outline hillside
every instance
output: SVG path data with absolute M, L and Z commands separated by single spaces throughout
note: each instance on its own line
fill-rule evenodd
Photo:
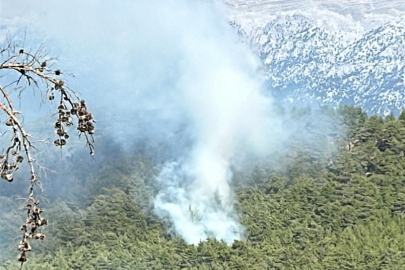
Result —
M 296 145 L 289 154 L 269 160 L 251 170 L 235 174 L 233 181 L 236 195 L 236 206 L 242 223 L 246 230 L 244 241 L 236 241 L 231 245 L 212 239 L 202 242 L 196 246 L 187 244 L 177 236 L 166 232 L 169 224 L 154 215 L 150 200 L 155 192 L 152 183 L 155 174 L 153 161 L 142 152 L 136 155 L 120 154 L 106 159 L 101 170 L 84 175 L 82 180 L 70 183 L 79 187 L 80 194 L 72 201 L 72 194 L 66 194 L 71 200 L 53 198 L 46 207 L 53 220 L 47 230 L 50 237 L 36 248 L 36 254 L 29 259 L 29 269 L 281 269 L 401 269 L 405 262 L 405 223 L 404 219 L 405 201 L 404 171 L 405 167 L 405 119 L 403 113 L 399 118 L 389 117 L 368 116 L 359 109 L 344 107 L 339 110 L 340 117 L 336 123 L 347 127 L 347 135 L 332 138 L 338 149 L 326 154 L 313 145 L 309 148 Z M 14 225 L 12 200 L 2 198 L 3 219 L 0 224 L 0 235 L 11 237 L 1 240 L 2 250 L 12 242 Z M 14 269 L 18 263 L 8 259 L 16 253 L 12 248 L 3 257 L 0 269 Z M 319 135 L 318 142 L 329 138 L 325 135 Z

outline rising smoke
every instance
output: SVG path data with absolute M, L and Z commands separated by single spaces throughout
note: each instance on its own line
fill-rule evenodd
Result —
M 232 187 L 232 168 L 248 157 L 267 155 L 280 146 L 284 133 L 279 119 L 274 116 L 271 98 L 261 95 L 262 79 L 257 75 L 260 64 L 246 45 L 239 43 L 238 38 L 228 23 L 226 14 L 221 5 L 205 1 L 170 0 L 126 1 L 70 1 L 66 2 L 44 1 L 20 1 L 9 2 L 3 6 L 3 14 L 8 14 L 15 25 L 20 18 L 25 22 L 30 21 L 36 28 L 27 30 L 40 34 L 46 39 L 46 46 L 62 50 L 52 52 L 60 55 L 61 62 L 77 75 L 69 83 L 84 96 L 89 98 L 104 131 L 100 130 L 100 134 L 111 132 L 123 145 L 145 137 L 151 142 L 162 142 L 170 144 L 173 152 L 165 162 L 157 179 L 159 191 L 154 200 L 155 211 L 160 217 L 171 221 L 170 232 L 180 235 L 188 243 L 196 243 L 209 237 L 221 239 L 228 243 L 243 238 L 244 230 L 240 224 L 234 206 Z M 27 7 L 26 14 L 18 13 L 18 5 Z

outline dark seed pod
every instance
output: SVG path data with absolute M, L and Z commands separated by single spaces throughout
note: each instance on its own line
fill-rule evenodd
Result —
M 81 132 L 85 132 L 87 130 L 86 126 L 82 125 L 80 125 L 77 129 Z
M 44 218 L 41 219 L 41 224 L 43 225 L 47 225 L 48 224 L 48 220 Z
M 19 52 L 19 54 L 23 54 L 24 53 L 24 49 L 20 49 Z
M 57 75 L 57 76 L 61 74 L 61 71 L 59 70 L 55 70 L 55 75 Z
M 16 160 L 18 163 L 22 163 L 22 162 L 24 158 L 22 156 L 18 156 Z
M 66 134 L 64 136 L 65 139 L 68 139 L 70 137 L 68 136 L 70 135 Z
M 62 136 L 65 134 L 65 131 L 59 128 L 57 131 L 57 135 Z
M 13 120 L 10 118 L 10 120 L 9 118 L 5 124 L 7 125 L 5 126 L 13 126 L 14 124 Z
M 92 115 L 89 113 L 87 113 L 85 120 L 88 121 L 92 120 Z
M 60 146 L 61 144 L 60 140 L 58 139 L 54 141 L 54 145 L 56 146 Z
M 4 173 L 4 171 L 1 175 L 1 179 L 2 178 L 7 181 L 10 182 L 14 181 L 13 180 L 13 175 L 10 173 Z
M 66 145 L 66 140 L 65 139 L 61 139 L 61 143 L 62 147 L 64 145 Z
M 54 95 L 50 95 L 49 98 L 49 100 L 54 100 Z
M 24 251 L 20 256 L 18 260 L 18 261 L 22 262 L 26 262 L 27 259 L 26 254 Z
M 58 120 L 55 124 L 55 128 L 61 128 L 61 124 Z
M 45 60 L 44 62 L 41 63 L 41 67 L 43 68 L 46 67 L 47 64 Z

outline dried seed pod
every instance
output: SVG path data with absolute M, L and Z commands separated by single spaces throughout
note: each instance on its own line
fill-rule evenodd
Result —
M 54 95 L 52 94 L 53 95 L 49 95 L 49 100 L 54 100 Z
M 66 134 L 64 136 L 65 139 L 68 139 L 70 137 L 68 136 L 70 135 Z
M 31 251 L 31 247 L 27 241 L 21 241 L 19 245 L 18 246 L 18 250 L 21 251 L 28 252 L 26 251 Z
M 2 178 L 7 181 L 10 182 L 14 181 L 13 180 L 13 176 L 12 173 L 8 173 L 2 172 L 1 174 L 1 178 Z
M 39 227 L 40 226 L 47 225 L 47 220 L 45 218 L 41 218 L 38 222 Z
M 66 106 L 64 104 L 60 104 L 58 107 L 58 109 L 59 111 L 66 110 Z
M 54 145 L 56 146 L 60 146 L 61 144 L 60 139 L 58 139 L 54 141 Z
M 82 125 L 80 125 L 77 129 L 81 132 L 85 132 L 87 130 L 86 126 Z
M 85 120 L 87 121 L 91 121 L 92 120 L 92 116 L 89 112 L 88 114 L 87 112 Z
M 61 143 L 62 147 L 64 145 L 66 145 L 66 140 L 65 139 L 61 139 Z
M 41 63 L 41 67 L 43 68 L 46 67 L 47 64 L 45 60 L 44 62 Z
M 18 250 L 20 251 L 24 251 L 25 249 L 25 245 L 22 243 L 21 242 L 18 246 Z
M 65 133 L 66 132 L 62 129 L 61 128 L 57 129 L 57 135 L 59 136 L 63 136 Z
M 22 162 L 24 158 L 22 156 L 18 156 L 16 160 L 18 163 L 22 163 Z
M 19 52 L 19 54 L 23 54 L 24 53 L 24 49 L 20 49 Z
M 61 72 L 58 68 L 58 70 L 55 70 L 55 75 L 57 75 L 57 76 L 61 74 Z
M 48 224 L 48 220 L 44 218 L 41 220 L 41 221 L 43 225 L 47 225 Z
M 23 252 L 20 256 L 18 261 L 23 262 L 25 262 L 27 260 L 26 255 L 24 250 Z
M 7 120 L 5 124 L 7 125 L 5 126 L 13 126 L 14 124 L 14 122 L 11 118 Z
M 34 237 L 35 239 L 44 240 L 45 239 L 45 235 L 41 233 L 37 233 Z
M 62 127 L 60 120 L 59 122 L 59 118 L 58 120 L 55 124 L 55 128 L 61 128 L 61 125 Z

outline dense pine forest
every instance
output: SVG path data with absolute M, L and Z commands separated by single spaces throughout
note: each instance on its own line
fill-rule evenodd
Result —
M 285 153 L 274 154 L 244 171 L 235 171 L 233 178 L 236 208 L 246 232 L 244 241 L 235 241 L 231 246 L 215 239 L 209 239 L 197 245 L 187 245 L 179 236 L 168 232 L 168 222 L 157 218 L 153 211 L 152 199 L 158 187 L 154 186 L 154 178 L 158 172 L 157 159 L 145 150 L 124 151 L 110 142 L 102 147 L 103 141 L 99 141 L 98 161 L 91 164 L 83 157 L 59 166 L 58 184 L 53 186 L 49 183 L 43 199 L 50 222 L 46 229 L 47 240 L 34 243 L 35 249 L 24 267 L 28 269 L 84 269 L 233 269 L 309 270 L 380 269 L 392 270 L 405 268 L 405 112 L 398 117 L 369 116 L 358 108 L 342 107 L 336 111 L 324 108 L 324 113 L 333 116 L 328 130 L 314 132 L 311 140 L 300 141 L 300 134 L 296 134 Z M 2 183 L 0 193 L 1 216 L 0 223 L 0 270 L 18 269 L 16 243 L 20 234 L 16 229 L 22 221 L 18 198 L 9 196 L 14 193 Z M 305 111 L 296 111 L 296 117 L 305 117 Z M 82 174 L 84 166 L 89 166 L 88 173 Z M 17 182 L 11 188 L 18 188 Z

